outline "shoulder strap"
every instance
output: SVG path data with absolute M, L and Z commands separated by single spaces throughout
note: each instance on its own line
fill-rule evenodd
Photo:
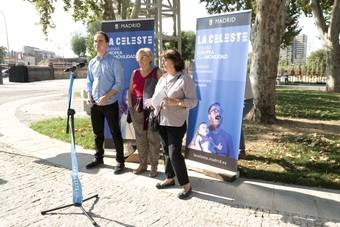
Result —
M 158 66 L 157 66 L 153 68 L 152 76 L 153 74 L 152 78 L 153 77 L 157 79 L 157 72 L 159 68 Z

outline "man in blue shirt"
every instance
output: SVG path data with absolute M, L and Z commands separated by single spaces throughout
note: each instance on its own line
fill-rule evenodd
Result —
M 230 157 L 234 159 L 237 159 L 233 156 L 235 156 L 235 152 L 233 150 L 233 143 L 231 135 L 219 127 L 221 126 L 223 119 L 223 115 L 222 117 L 223 111 L 221 105 L 218 103 L 214 103 L 209 107 L 208 111 L 209 127 L 209 132 L 207 136 L 211 138 L 213 142 L 214 146 L 214 149 L 212 153 L 221 156 L 226 157 Z
M 116 158 L 117 164 L 114 170 L 115 175 L 116 174 L 122 173 L 125 167 L 124 162 L 123 140 L 121 134 L 119 123 L 119 117 L 118 94 L 121 90 L 123 86 L 123 68 L 117 59 L 111 54 L 107 52 L 109 39 L 106 33 L 99 31 L 94 35 L 94 47 L 98 55 L 89 62 L 87 74 L 87 87 L 88 97 L 87 102 L 91 109 L 91 120 L 93 131 L 95 135 L 95 140 L 96 152 L 94 161 L 88 164 L 85 168 L 89 169 L 97 167 L 103 164 L 103 160 L 104 150 L 103 146 L 104 140 L 104 120 L 106 119 L 112 135 L 116 151 Z

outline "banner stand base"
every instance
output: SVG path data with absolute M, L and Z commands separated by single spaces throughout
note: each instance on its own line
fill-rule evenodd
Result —
M 49 212 L 65 208 L 73 206 L 78 207 L 82 210 L 83 214 L 88 217 L 88 218 L 92 223 L 95 226 L 99 226 L 86 210 L 84 208 L 81 204 L 76 204 L 72 203 L 72 204 L 65 205 L 51 209 L 43 211 L 41 211 L 41 214 L 44 215 L 48 213 Z M 98 200 L 98 194 L 95 195 L 90 197 L 83 200 L 82 202 L 84 202 L 93 198 L 97 198 L 95 199 Z
M 239 171 L 234 172 L 234 171 L 227 170 L 215 167 L 201 163 L 194 161 L 186 159 L 185 161 L 188 169 L 201 173 L 207 176 L 215 178 L 223 181 L 232 182 L 239 178 Z

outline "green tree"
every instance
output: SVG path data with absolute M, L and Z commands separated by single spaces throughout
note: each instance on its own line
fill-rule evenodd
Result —
M 306 64 L 308 68 L 311 68 L 314 74 L 318 74 L 320 76 L 324 75 L 327 62 L 327 51 L 322 49 L 315 51 L 310 54 L 306 61 Z
M 71 46 L 73 51 L 78 57 L 85 56 L 86 52 L 86 45 L 87 41 L 86 38 L 77 33 L 73 35 L 71 39 Z
M 282 47 L 286 47 L 286 46 L 290 45 L 296 35 L 297 36 L 301 31 L 301 29 L 298 25 L 298 19 L 302 12 L 300 5 L 300 0 L 291 0 L 287 1 L 286 0 L 285 15 L 282 22 L 283 24 L 283 30 L 285 31 L 282 37 Z M 251 9 L 252 11 L 252 22 L 254 22 L 256 17 L 256 12 L 258 11 L 256 7 L 257 1 L 255 0 L 200 0 L 201 3 L 206 3 L 207 10 L 210 14 L 215 13 L 231 12 L 233 11 Z
M 287 68 L 288 63 L 286 59 L 280 58 L 279 57 L 278 68 L 278 75 L 279 73 L 282 77 L 284 72 Z
M 100 22 L 103 20 L 111 20 L 132 18 L 136 18 L 140 10 L 141 6 L 141 0 L 135 0 L 132 4 L 132 1 L 128 0 L 87 0 L 83 1 L 77 0 L 63 0 L 63 4 L 64 10 L 71 13 L 75 21 L 80 21 L 84 22 L 87 26 L 87 53 L 89 58 L 95 57 L 96 53 L 93 46 L 93 37 L 96 31 L 100 30 Z M 40 16 L 40 22 L 43 31 L 46 36 L 49 28 L 54 28 L 55 26 L 52 19 L 52 16 L 55 10 L 56 1 L 38 0 L 28 0 L 33 4 L 34 4 Z
M 192 63 L 193 58 L 194 60 L 195 44 L 195 33 L 192 31 L 182 31 L 181 34 L 181 44 L 182 56 L 185 61 L 188 62 Z M 167 42 L 163 42 L 163 49 L 178 49 L 176 41 L 169 41 Z
M 253 21 L 251 41 L 252 43 L 253 51 L 250 70 L 250 75 L 254 96 L 254 110 L 252 114 L 252 119 L 261 122 L 272 123 L 276 121 L 275 107 L 276 101 L 275 90 L 276 78 L 278 70 L 279 53 L 281 43 L 284 43 L 283 39 L 290 36 L 284 36 L 284 31 L 292 29 L 288 26 L 295 24 L 291 21 L 297 20 L 289 13 L 295 13 L 299 10 L 289 10 L 290 8 L 295 6 L 296 1 L 271 1 L 269 5 L 267 0 L 201 0 L 201 2 L 205 2 L 209 13 L 218 13 L 244 9 L 250 9 L 254 12 L 252 21 Z
M 181 34 L 182 39 L 181 40 L 181 45 L 182 55 L 184 59 L 185 60 L 190 62 L 194 59 L 195 43 L 195 33 L 192 31 L 182 31 Z
M 100 30 L 101 23 L 99 22 L 101 21 L 96 21 L 88 23 L 87 30 L 87 54 L 89 59 L 91 59 L 96 56 L 96 52 L 93 45 L 93 39 L 96 32 Z
M 8 48 L 1 46 L 0 47 L 0 63 L 4 63 L 4 59 L 6 55 L 6 49 Z
M 130 18 L 136 18 L 140 9 L 141 5 L 141 0 L 135 0 L 133 4 L 131 0 L 83 0 L 85 1 L 77 0 L 63 0 L 63 6 L 64 10 L 72 13 L 72 16 L 75 21 L 82 21 L 87 24 L 94 21 L 107 20 L 125 19 Z M 42 26 L 43 33 L 44 32 L 46 36 L 49 28 L 55 27 L 54 22 L 53 24 L 52 16 L 55 10 L 55 5 L 57 1 L 43 0 L 27 0 L 35 5 L 36 9 L 40 16 L 40 23 Z
M 318 0 L 314 0 L 306 1 L 300 0 L 302 8 L 307 16 L 311 16 L 315 19 L 315 23 L 317 27 L 324 47 L 327 51 L 327 58 L 326 73 L 328 77 L 327 82 L 327 90 L 329 91 L 340 92 L 340 44 L 339 40 L 340 32 L 340 0 L 326 0 L 322 1 Z

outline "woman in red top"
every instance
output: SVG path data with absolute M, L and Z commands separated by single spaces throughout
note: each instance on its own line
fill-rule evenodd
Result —
M 147 119 L 148 115 L 148 112 L 144 106 L 144 101 L 152 96 L 157 82 L 161 75 L 161 73 L 158 67 L 154 68 L 152 66 L 152 51 L 148 48 L 140 48 L 136 54 L 136 59 L 139 64 L 139 68 L 133 71 L 131 77 L 128 94 L 128 105 L 134 128 L 135 131 L 136 141 L 140 163 L 138 168 L 132 172 L 139 175 L 147 170 L 148 157 L 151 165 L 151 170 L 149 174 L 150 177 L 157 177 L 157 170 L 160 148 L 160 140 L 159 133 L 148 129 Z

